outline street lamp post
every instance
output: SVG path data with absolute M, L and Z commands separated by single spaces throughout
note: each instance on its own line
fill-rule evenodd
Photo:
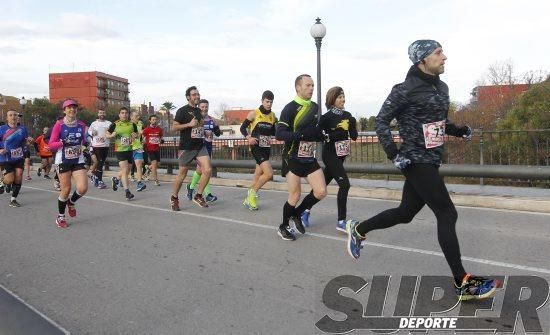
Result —
M 320 120 L 322 112 L 321 89 L 321 54 L 320 52 L 322 41 L 326 34 L 326 30 L 325 26 L 321 23 L 321 19 L 318 17 L 313 25 L 310 30 L 310 35 L 314 38 L 317 51 L 317 97 L 318 109 L 317 113 L 318 117 L 317 119 Z M 318 159 L 322 159 L 321 155 L 322 151 L 321 144 L 318 144 L 317 147 Z
M 27 103 L 27 101 L 24 96 L 19 100 L 21 107 L 22 105 L 22 111 L 26 110 L 25 109 L 25 107 Z
M 24 96 L 19 100 L 19 102 L 22 108 L 22 114 L 24 118 L 25 111 L 25 107 L 27 103 L 27 101 Z M 25 120 L 21 120 L 23 125 L 25 123 L 27 118 L 23 119 Z M 27 126 L 28 128 L 28 125 L 24 125 Z
M 322 102 L 321 101 L 321 54 L 320 52 L 321 48 L 322 40 L 326 34 L 326 30 L 325 26 L 321 23 L 321 19 L 317 17 L 315 25 L 314 23 L 309 32 L 314 39 L 317 50 L 317 102 L 319 106 L 318 114 L 320 118 Z

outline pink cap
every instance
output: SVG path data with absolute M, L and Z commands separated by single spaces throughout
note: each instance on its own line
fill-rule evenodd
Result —
M 75 101 L 71 99 L 68 99 L 63 102 L 62 108 L 63 110 L 67 107 L 73 105 L 78 106 L 78 103 Z

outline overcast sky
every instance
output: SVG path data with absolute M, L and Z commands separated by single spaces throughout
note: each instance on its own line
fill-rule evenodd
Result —
M 400 1 L 378 0 L 328 0 L 306 1 L 293 0 L 245 1 L 110 0 L 78 1 L 0 0 L 0 93 L 13 96 L 38 97 L 48 96 L 48 72 L 99 71 L 127 78 L 130 84 L 132 104 L 150 101 L 158 107 L 163 101 L 172 101 L 178 108 L 186 103 L 184 92 L 189 85 L 198 85 L 202 97 L 210 100 L 212 110 L 217 111 L 222 104 L 232 107 L 254 108 L 258 106 L 262 91 L 269 89 L 275 93 L 274 111 L 278 112 L 295 94 L 293 82 L 297 74 L 308 73 L 316 79 L 316 49 L 309 30 L 318 15 L 328 30 L 322 48 L 322 95 L 332 86 L 342 86 L 346 93 L 346 109 L 358 116 L 374 116 L 393 85 L 403 80 L 410 65 L 406 48 L 414 40 L 427 38 L 439 40 L 448 58 L 443 80 L 449 84 L 452 101 L 467 103 L 471 90 L 490 65 L 498 61 L 512 61 L 518 74 L 530 70 L 550 70 L 550 1 L 466 0 L 455 1 L 435 0 Z

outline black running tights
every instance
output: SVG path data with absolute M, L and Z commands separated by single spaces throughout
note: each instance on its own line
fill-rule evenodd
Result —
M 363 236 L 370 231 L 387 228 L 402 223 L 409 223 L 425 204 L 434 212 L 437 220 L 437 231 L 439 244 L 455 278 L 462 278 L 466 274 L 462 265 L 459 244 L 455 228 L 457 219 L 457 212 L 444 183 L 443 178 L 439 175 L 437 166 L 432 164 L 412 164 L 403 171 L 406 178 L 404 185 L 401 203 L 397 208 L 388 209 L 369 219 L 360 223 L 356 228 L 358 233 Z
M 327 150 L 323 150 L 323 160 L 325 167 L 323 171 L 327 187 L 333 178 L 339 186 L 337 197 L 338 220 L 345 220 L 347 215 L 347 200 L 350 184 L 347 174 L 343 165 L 344 163 L 345 157 L 338 157 L 335 152 Z

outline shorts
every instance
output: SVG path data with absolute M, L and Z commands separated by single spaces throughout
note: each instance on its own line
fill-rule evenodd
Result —
M 159 162 L 160 164 L 160 151 L 148 151 L 147 154 L 150 162 L 155 161 Z
M 134 161 L 139 160 L 143 161 L 144 159 L 143 150 L 137 150 L 133 151 L 133 159 Z
M 80 170 L 84 170 L 88 169 L 86 168 L 84 163 L 60 163 L 62 164 L 58 164 L 58 173 L 59 173 L 71 172 Z
M 116 156 L 119 162 L 126 161 L 130 164 L 133 162 L 133 151 L 124 151 L 120 152 L 116 152 Z
M 109 147 L 93 147 L 93 151 L 90 151 L 95 155 L 99 162 L 100 161 L 105 161 L 108 155 L 109 149 Z
M 209 156 L 207 149 L 203 146 L 201 149 L 181 150 L 180 149 L 178 158 L 179 164 L 179 166 L 185 166 L 192 162 L 196 157 L 207 156 Z
M 264 161 L 269 161 L 271 148 L 263 148 L 256 146 L 251 146 L 250 148 L 252 155 L 255 160 L 257 165 L 261 165 Z
M 320 169 L 322 169 L 316 160 L 310 163 L 302 163 L 294 159 L 290 159 L 288 162 L 288 171 L 293 173 L 295 175 L 303 178 L 308 176 L 310 174 Z
M 19 160 L 14 162 L 6 162 L 0 163 L 1 166 L 4 170 L 4 175 L 15 172 L 16 169 L 24 169 L 24 158 L 23 160 Z
M 24 151 L 24 157 L 25 159 L 29 158 L 30 160 L 30 155 L 31 157 L 30 152 L 31 151 L 26 150 L 28 151 Z

